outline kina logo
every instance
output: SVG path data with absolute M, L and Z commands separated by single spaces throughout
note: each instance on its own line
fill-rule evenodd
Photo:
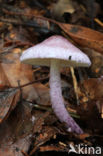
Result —
M 68 154 L 72 152 L 72 153 L 81 154 L 86 154 L 99 155 L 103 153 L 103 151 L 102 147 L 96 146 L 96 147 L 85 145 L 87 144 L 82 144 L 74 145 L 74 147 L 71 143 L 69 146 Z

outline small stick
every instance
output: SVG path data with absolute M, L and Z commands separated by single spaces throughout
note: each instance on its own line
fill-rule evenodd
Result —
M 94 21 L 100 25 L 102 28 L 103 26 L 103 22 L 102 22 L 97 18 L 95 18 Z
M 78 88 L 77 81 L 76 77 L 74 73 L 74 68 L 72 67 L 70 67 L 71 72 L 73 80 L 74 89 L 76 96 L 77 103 L 79 106 L 79 101 L 78 92 Z
M 12 87 L 16 89 L 17 89 L 25 87 L 29 85 L 32 85 L 34 83 L 40 82 L 49 78 L 49 76 L 47 76 L 47 77 L 39 79 L 40 80 L 35 80 L 31 82 L 18 86 L 20 87 L 16 86 L 18 87 Z

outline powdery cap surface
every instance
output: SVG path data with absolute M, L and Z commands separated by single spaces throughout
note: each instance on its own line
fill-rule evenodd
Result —
M 51 59 L 56 59 L 60 60 L 60 65 L 64 67 L 67 66 L 74 66 L 72 67 L 79 66 L 90 66 L 91 64 L 90 60 L 86 54 L 85 54 L 77 48 L 66 39 L 63 37 L 58 35 L 54 35 L 45 40 L 39 44 L 36 45 L 24 51 L 21 57 L 20 58 L 21 61 L 28 64 L 37 65 L 50 66 L 50 63 Z

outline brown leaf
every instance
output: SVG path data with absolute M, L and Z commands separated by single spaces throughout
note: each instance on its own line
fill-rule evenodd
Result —
M 5 91 L 0 94 L 0 123 L 5 120 L 6 120 L 10 113 L 15 107 L 19 99 L 20 92 L 16 89 L 9 89 Z
M 33 150 L 30 152 L 30 156 L 31 155 L 42 145 L 46 142 L 50 140 L 50 138 L 54 138 L 52 137 L 56 134 L 56 130 L 55 129 L 51 127 L 46 126 L 42 129 L 42 133 L 39 134 L 38 137 L 37 136 L 35 141 Z
M 8 80 L 2 68 L 1 64 L 0 63 L 0 89 L 4 89 L 6 87 L 10 85 Z
M 28 103 L 27 103 L 22 104 L 21 102 L 21 104 L 16 107 L 16 108 L 9 117 L 9 118 L 0 125 L 0 156 L 2 155 L 3 156 L 23 156 L 22 151 L 25 152 L 27 152 L 31 142 L 32 131 L 34 123 L 31 119 L 32 117 L 31 112 L 31 108 Z
M 25 16 L 34 17 L 34 18 L 37 22 L 38 20 L 41 21 L 41 26 L 40 24 L 41 28 L 43 23 L 44 26 L 44 23 L 47 23 L 45 27 L 48 29 L 48 22 L 49 22 L 53 23 L 57 25 L 67 34 L 78 44 L 81 46 L 91 48 L 103 54 L 103 33 L 101 33 L 97 31 L 92 30 L 92 29 L 81 26 L 69 24 L 61 23 L 56 21 L 52 19 L 47 18 L 29 14 L 25 14 Z M 12 14 L 21 15 L 21 16 L 24 14 L 20 13 L 17 13 L 13 12 L 15 13 L 12 12 Z M 49 27 L 50 29 L 50 24 Z
M 97 32 L 99 31 L 92 30 L 92 29 L 81 26 L 69 24 L 62 23 L 55 21 L 55 20 L 43 17 L 41 17 L 35 16 L 35 19 L 39 20 L 41 19 L 42 24 L 44 20 L 45 21 L 48 21 L 52 23 L 54 23 L 60 27 L 67 35 L 70 35 L 68 36 L 79 45 L 85 47 L 87 47 L 93 49 L 102 54 L 103 54 L 103 33 Z
M 86 52 L 86 53 L 89 57 L 92 63 L 90 68 L 92 77 L 94 76 L 95 77 L 101 77 L 99 76 L 103 75 L 103 68 L 102 70 L 103 64 L 103 55 L 102 54 L 97 52 L 98 51 L 92 50 L 89 48 L 82 48 L 83 51 Z
M 70 35 L 68 36 L 79 45 L 85 47 L 87 47 L 93 49 L 102 54 L 103 54 L 103 33 L 97 32 L 99 31 L 92 30 L 92 29 L 81 26 L 69 24 L 61 23 L 54 20 L 48 18 L 35 16 L 35 19 L 42 19 L 42 24 L 43 22 L 44 21 L 48 21 L 54 23 L 60 27 L 67 35 Z
M 87 95 L 88 95 L 90 99 L 98 100 L 98 99 L 103 97 L 103 86 L 102 88 L 103 84 L 103 77 L 99 77 L 101 78 L 91 78 L 87 80 L 86 79 L 83 83 L 83 85 L 85 89 L 85 93 L 87 93 Z
M 13 144 L 7 146 L 5 145 L 4 147 L 0 148 L 0 156 L 24 156 L 22 152 L 22 149 L 24 151 L 28 151 L 28 149 L 30 145 L 30 139 L 27 135 L 27 137 L 22 139 L 22 138 Z
M 9 33 L 6 34 L 5 41 L 6 39 L 5 45 L 6 47 L 6 45 L 12 43 L 10 44 L 14 43 L 15 43 L 15 44 L 20 46 L 21 44 L 21 46 L 26 45 L 32 46 L 32 43 L 30 41 L 31 38 L 28 37 L 30 37 L 28 33 L 25 29 L 19 28 L 21 29 L 17 28 L 19 29 L 15 28 L 17 29 L 10 27 L 12 28 L 8 28 L 10 29 Z M 19 32 L 21 33 L 18 33 Z
M 8 79 L 9 83 L 10 83 L 11 87 L 17 87 L 18 85 L 18 81 L 20 81 L 20 85 L 22 85 L 30 82 L 34 80 L 33 77 L 32 66 L 24 64 L 23 65 L 20 61 L 20 54 L 18 53 L 11 53 L 13 52 L 10 53 L 4 57 L 8 58 L 8 60 L 11 60 L 11 63 L 7 64 L 5 63 L 1 63 L 2 68 L 5 74 Z M 27 86 L 22 89 L 23 93 L 23 97 L 29 100 L 37 100 L 39 98 L 35 89 L 33 85 L 28 85 L 30 86 Z
M 34 86 L 39 96 L 40 100 L 40 104 L 45 105 L 50 105 L 50 99 L 49 88 L 44 85 L 40 83 L 35 83 Z
M 101 112 L 101 116 L 103 119 L 103 86 L 102 88 L 103 84 L 103 77 L 99 77 L 101 78 L 92 78 L 84 81 L 83 86 L 84 84 L 85 91 L 89 97 L 91 101 L 92 100 L 95 101 L 95 107 L 96 105 L 99 111 L 100 114 Z
M 43 115 L 39 116 L 35 123 L 33 131 L 35 133 L 40 133 L 42 129 L 43 124 L 44 126 L 44 121 L 46 117 L 47 119 L 50 114 L 50 112 L 46 112 L 45 115 L 43 112 Z M 40 114 L 40 113 L 39 112 L 39 114 Z
M 58 24 L 62 30 L 68 34 L 73 40 L 74 41 L 80 45 L 81 46 L 91 48 L 98 51 L 99 52 L 103 54 L 103 33 L 101 33 L 97 31 L 92 30 L 92 29 L 81 26 L 74 25 L 61 23 L 58 23 Z

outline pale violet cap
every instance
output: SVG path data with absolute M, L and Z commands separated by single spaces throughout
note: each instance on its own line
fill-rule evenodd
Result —
M 52 36 L 40 43 L 24 51 L 20 58 L 21 62 L 29 64 L 36 65 L 50 66 L 51 59 L 56 59 L 60 60 L 60 65 L 63 67 L 71 66 L 76 67 L 87 67 L 91 65 L 91 62 L 87 55 L 85 54 L 71 43 L 65 38 L 61 36 L 57 35 L 53 35 L 55 36 Z

